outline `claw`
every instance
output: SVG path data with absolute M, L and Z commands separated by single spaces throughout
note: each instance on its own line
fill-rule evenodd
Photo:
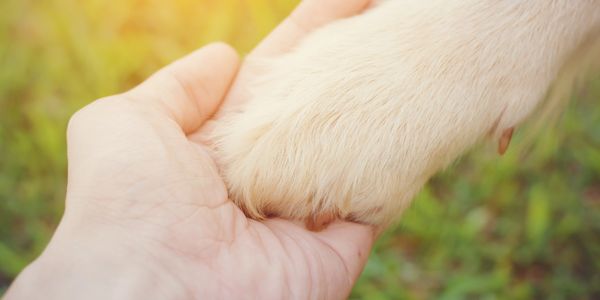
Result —
M 311 216 L 306 219 L 305 224 L 307 228 L 311 231 L 320 231 L 324 229 L 338 217 L 335 214 L 331 213 L 322 213 L 322 214 L 315 216 Z
M 514 131 L 514 127 L 510 127 L 510 128 L 504 130 L 499 140 L 498 151 L 499 154 L 502 155 L 505 153 L 510 143 Z

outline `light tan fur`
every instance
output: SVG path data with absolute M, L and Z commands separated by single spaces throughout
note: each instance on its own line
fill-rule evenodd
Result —
M 260 64 L 267 74 L 255 81 L 251 99 L 217 123 L 212 138 L 217 156 L 232 199 L 251 217 L 259 219 L 268 216 L 320 221 L 326 215 L 367 223 L 385 225 L 397 218 L 428 179 L 486 136 L 501 139 L 502 132 L 519 124 L 537 107 L 571 56 L 597 36 L 600 29 L 600 0 L 534 0 L 524 1 L 468 0 L 388 0 L 380 3 L 361 15 L 333 23 L 311 34 L 291 53 L 273 60 L 245 62 L 249 64 Z

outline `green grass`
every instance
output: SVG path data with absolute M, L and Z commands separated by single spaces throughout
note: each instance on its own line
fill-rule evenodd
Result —
M 527 152 L 519 146 L 518 136 L 507 155 L 499 157 L 484 149 L 479 149 L 432 180 L 395 228 L 384 235 L 375 247 L 369 262 L 352 295 L 355 299 L 588 299 L 600 299 L 600 79 L 598 73 L 574 99 L 558 126 L 550 126 L 535 139 L 534 146 Z M 40 1 L 5 0 L 0 2 L 0 294 L 23 267 L 43 250 L 62 214 L 65 188 L 66 164 L 65 130 L 69 115 L 96 98 L 126 90 L 142 80 L 158 68 L 210 41 L 223 40 L 234 45 L 243 55 L 293 8 L 295 0 L 222 0 L 140 1 L 60 0 Z

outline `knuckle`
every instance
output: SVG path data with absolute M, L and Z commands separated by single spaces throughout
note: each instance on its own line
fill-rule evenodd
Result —
M 85 106 L 74 113 L 70 118 L 67 125 L 67 137 L 71 136 L 82 128 L 84 128 L 97 123 L 105 118 L 101 117 L 109 114 L 119 105 L 119 100 L 114 97 L 109 97 L 105 98 L 102 98 L 91 103 Z
M 234 57 L 237 59 L 239 56 L 236 50 L 230 45 L 224 42 L 220 41 L 210 44 L 210 46 L 217 48 L 220 52 L 227 54 L 229 56 Z

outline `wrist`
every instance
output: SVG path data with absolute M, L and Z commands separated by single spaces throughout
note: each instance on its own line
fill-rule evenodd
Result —
M 95 238 L 76 238 L 72 236 L 67 237 L 57 234 L 42 255 L 27 267 L 17 278 L 6 293 L 6 300 L 31 299 L 151 299 L 184 298 L 181 294 L 183 290 L 175 278 L 167 276 L 164 270 L 158 270 L 156 261 L 141 253 L 139 247 L 129 247 L 122 243 Z

